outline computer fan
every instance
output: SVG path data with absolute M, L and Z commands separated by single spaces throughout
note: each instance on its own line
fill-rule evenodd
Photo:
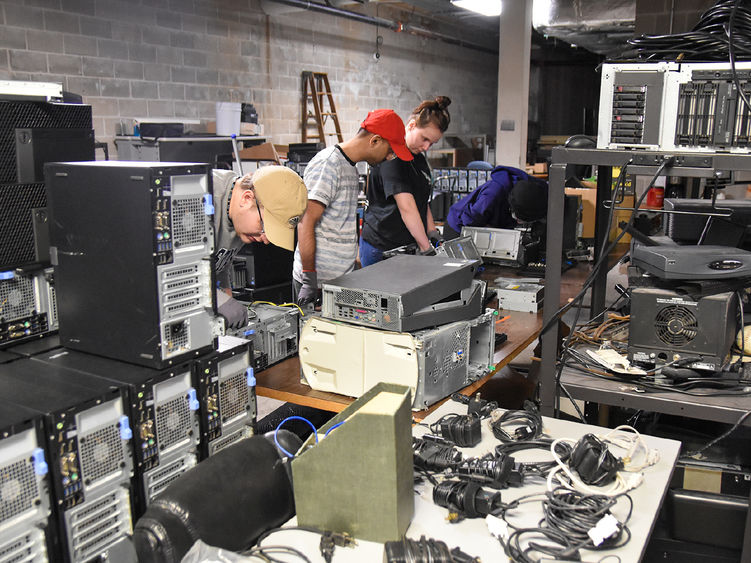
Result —
M 658 365 L 681 359 L 691 360 L 687 366 L 700 369 L 720 370 L 727 360 L 736 330 L 738 307 L 736 294 L 731 292 L 702 297 L 696 300 L 672 290 L 652 288 L 633 288 L 631 295 L 631 313 L 628 352 L 629 360 Z

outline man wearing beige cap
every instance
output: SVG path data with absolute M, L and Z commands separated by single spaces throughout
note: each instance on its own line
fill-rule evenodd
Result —
M 254 242 L 271 243 L 291 251 L 294 247 L 295 230 L 307 206 L 307 191 L 301 178 L 291 169 L 280 166 L 264 166 L 253 173 L 239 177 L 233 171 L 213 170 L 213 183 L 215 207 L 215 249 L 217 281 L 220 289 L 217 293 L 218 313 L 226 318 L 228 327 L 239 327 L 247 323 L 247 307 L 231 297 L 231 275 L 233 259 L 242 246 Z
M 353 138 L 322 150 L 306 166 L 304 175 L 308 193 L 307 211 L 298 228 L 299 240 L 294 259 L 293 274 L 297 303 L 302 306 L 314 302 L 320 284 L 350 271 L 354 268 L 357 252 L 356 212 L 359 187 L 358 174 L 354 164 L 364 161 L 372 166 L 396 157 L 408 161 L 413 159 L 413 154 L 406 148 L 404 121 L 391 109 L 379 109 L 370 112 L 362 123 L 358 132 Z

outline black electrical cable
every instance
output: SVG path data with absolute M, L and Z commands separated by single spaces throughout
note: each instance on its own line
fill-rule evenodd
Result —
M 689 458 L 690 456 L 695 458 L 700 455 L 705 451 L 729 436 L 738 429 L 749 416 L 751 416 L 751 411 L 746 411 L 739 419 L 730 429 L 718 437 L 712 440 L 703 446 L 698 450 L 694 452 L 687 454 Z
M 735 19 L 741 0 L 736 0 L 731 11 L 726 30 L 728 38 L 728 54 L 733 80 L 739 96 L 743 101 L 750 112 L 751 110 L 751 103 L 742 88 L 737 73 L 735 63 L 736 59 L 735 54 L 735 40 L 734 35 L 735 23 Z
M 618 375 L 605 375 L 594 372 L 588 367 L 574 363 L 566 363 L 566 367 L 572 368 L 589 376 L 596 377 L 608 381 L 622 382 L 639 388 L 643 392 L 672 392 L 697 397 L 751 396 L 751 387 L 748 386 L 748 382 L 740 379 L 731 379 L 695 378 L 681 384 L 663 384 L 657 383 L 643 377 L 622 377 Z M 720 391 L 697 392 L 692 390 L 698 388 L 713 388 L 720 388 Z
M 488 492 L 476 482 L 463 480 L 446 480 L 433 487 L 433 501 L 436 505 L 446 508 L 456 516 L 451 518 L 451 522 L 458 522 L 465 518 L 483 518 L 502 508 L 501 496 L 500 492 Z
M 441 417 L 439 420 L 429 426 L 430 430 L 434 433 L 438 433 L 444 438 L 452 442 L 457 446 L 462 447 L 474 447 L 481 441 L 481 433 L 480 418 L 470 415 L 463 415 L 451 413 Z
M 642 60 L 657 61 L 661 60 L 672 61 L 717 61 L 734 60 L 739 55 L 742 60 L 751 59 L 751 11 L 738 0 L 721 0 L 704 12 L 699 21 L 690 32 L 667 35 L 642 36 L 627 41 L 634 49 L 635 58 Z
M 607 262 L 608 256 L 627 231 L 622 229 L 612 242 L 606 247 L 606 241 L 603 241 L 603 250 L 581 290 L 568 305 L 579 302 L 575 318 L 572 327 L 575 329 L 581 310 L 581 301 L 586 291 L 593 282 L 599 269 Z M 665 156 L 644 191 L 635 204 L 627 222 L 632 227 L 638 210 L 655 182 L 665 169 L 674 162 L 675 156 Z M 555 377 L 556 387 L 556 403 L 554 411 L 557 417 L 559 408 L 559 397 L 557 391 L 561 386 L 561 379 L 566 351 L 569 346 L 574 330 L 572 330 L 567 337 L 563 345 L 563 355 L 558 365 Z M 566 309 L 565 305 L 555 313 L 541 330 L 541 335 L 556 323 L 559 317 Z M 586 423 L 585 417 L 568 391 L 564 389 L 564 392 L 570 400 L 581 420 Z M 612 221 L 612 213 L 615 206 L 611 201 L 610 217 Z M 622 170 L 623 175 L 626 164 Z
M 539 438 L 543 433 L 543 422 L 542 417 L 535 405 L 526 400 L 523 410 L 510 410 L 505 412 L 496 420 L 491 423 L 491 429 L 495 437 L 503 442 L 510 442 L 530 440 Z M 513 435 L 506 430 L 503 426 L 509 426 L 513 427 Z
M 567 560 L 580 560 L 580 549 L 599 550 L 612 549 L 623 546 L 630 540 L 631 534 L 626 525 L 633 510 L 633 502 L 627 494 L 610 497 L 599 495 L 585 495 L 561 486 L 547 493 L 543 501 L 544 517 L 539 527 L 515 528 L 506 541 L 498 538 L 506 554 L 514 561 L 525 563 L 533 563 L 539 559 L 531 557 L 533 553 L 538 553 L 558 559 Z M 611 536 L 603 539 L 602 543 L 595 545 L 588 532 L 597 525 L 604 516 L 608 514 L 622 496 L 630 502 L 627 515 L 623 521 L 619 521 Z M 510 528 L 515 527 L 508 522 L 505 511 L 501 514 Z
M 535 440 L 531 440 L 510 442 L 503 443 L 495 447 L 495 451 L 496 455 L 504 455 L 508 456 L 518 451 L 533 449 L 541 449 L 549 452 L 552 444 L 553 440 L 549 438 L 540 438 Z M 558 465 L 555 461 L 551 461 L 533 462 L 525 462 L 521 464 L 521 472 L 525 479 L 531 475 L 544 475 Z M 564 464 L 569 458 L 572 451 L 572 446 L 566 442 L 558 442 L 556 445 L 556 453 Z
M 312 563 L 303 553 L 291 547 L 279 545 L 269 546 L 261 546 L 262 542 L 271 535 L 279 532 L 292 531 L 301 531 L 316 534 L 321 536 L 320 550 L 325 561 L 330 562 L 332 559 L 335 546 L 350 546 L 355 544 L 354 540 L 350 535 L 345 533 L 325 531 L 309 526 L 288 526 L 273 528 L 263 533 L 256 541 L 256 545 L 243 552 L 244 555 L 253 556 L 264 558 L 269 561 L 276 561 L 267 555 L 270 553 L 282 553 L 295 555 L 307 563 Z
M 600 267 L 607 261 L 607 257 L 609 253 L 614 247 L 616 243 L 611 243 L 610 246 L 606 246 L 608 242 L 606 238 L 603 242 L 603 246 L 597 261 L 593 266 L 592 270 L 586 279 L 579 293 L 565 305 L 559 308 L 542 328 L 539 334 L 543 334 L 549 330 L 565 312 L 579 302 L 583 297 L 589 287 L 593 282 Z M 613 192 L 614 196 L 610 206 L 607 224 L 611 224 L 614 211 L 617 194 L 623 183 L 623 178 L 625 178 L 625 172 L 628 166 L 633 161 L 630 159 L 621 166 L 621 174 L 620 174 Z M 623 237 L 622 233 L 617 240 Z

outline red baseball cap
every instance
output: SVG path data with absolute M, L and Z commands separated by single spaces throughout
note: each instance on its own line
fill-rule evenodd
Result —
M 392 150 L 398 158 L 404 161 L 411 161 L 414 157 L 405 144 L 405 128 L 402 120 L 393 110 L 387 109 L 378 109 L 370 112 L 360 126 L 369 132 L 380 136 L 388 142 Z

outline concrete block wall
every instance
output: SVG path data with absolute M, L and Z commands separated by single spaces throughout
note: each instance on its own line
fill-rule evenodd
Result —
M 111 142 L 122 122 L 137 117 L 179 117 L 215 120 L 215 101 L 253 102 L 269 138 L 276 143 L 301 142 L 301 72 L 307 70 L 328 73 L 345 139 L 354 134 L 369 109 L 391 107 L 405 118 L 422 99 L 441 94 L 453 98 L 450 134 L 493 134 L 496 108 L 497 56 L 385 29 L 377 30 L 384 38 L 379 61 L 374 58 L 377 29 L 372 26 L 332 16 L 301 10 L 271 16 L 262 12 L 260 0 L 4 0 L 0 2 L 0 79 L 61 82 L 66 90 L 83 95 L 85 103 L 92 104 L 97 140 Z
M 654 35 L 671 33 L 680 33 L 690 31 L 698 22 L 702 13 L 715 4 L 716 0 L 636 0 L 635 35 L 647 34 Z

